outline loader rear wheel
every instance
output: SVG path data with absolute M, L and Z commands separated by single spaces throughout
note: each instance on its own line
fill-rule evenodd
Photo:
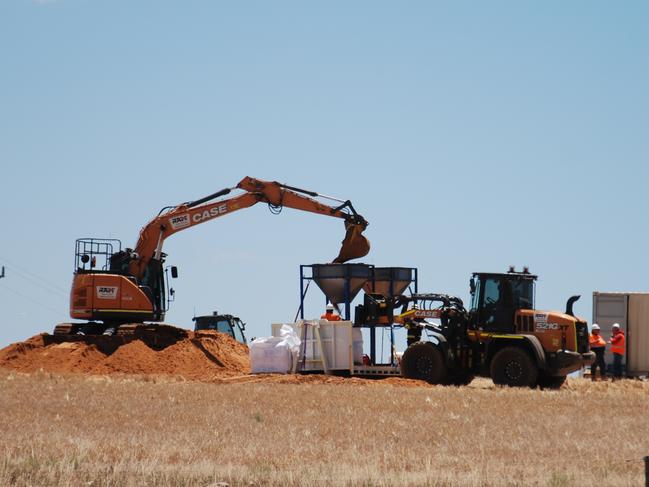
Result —
M 547 376 L 541 375 L 538 380 L 538 386 L 544 389 L 558 389 L 564 384 L 566 380 L 566 376 Z
M 533 387 L 537 384 L 538 370 L 534 362 L 528 353 L 524 350 L 518 347 L 505 347 L 497 352 L 491 361 L 490 374 L 494 383 L 500 385 L 505 385 L 515 387 Z
M 432 384 L 440 384 L 444 383 L 447 377 L 447 371 L 442 352 L 432 344 L 428 342 L 417 342 L 407 348 L 403 355 L 401 362 L 401 372 L 404 377 L 413 379 L 424 380 Z

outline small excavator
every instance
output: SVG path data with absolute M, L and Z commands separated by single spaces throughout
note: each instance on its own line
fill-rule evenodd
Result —
M 167 286 L 168 270 L 174 279 L 178 275 L 176 267 L 164 267 L 166 255 L 162 250 L 164 241 L 173 234 L 260 203 L 266 203 L 275 214 L 285 207 L 343 219 L 346 232 L 339 254 L 332 262 L 341 263 L 368 255 L 370 242 L 361 234 L 369 224 L 354 208 L 350 201 L 331 197 L 280 183 L 245 177 L 235 187 L 227 188 L 197 200 L 165 208 L 142 228 L 135 248 L 122 250 L 120 241 L 113 239 L 80 239 L 76 241 L 75 268 L 70 300 L 70 314 L 73 319 L 88 320 L 84 323 L 65 323 L 55 326 L 54 335 L 107 335 L 135 333 L 144 329 L 155 332 L 166 326 L 161 324 L 174 294 Z M 227 199 L 222 198 L 237 190 L 242 192 Z M 334 201 L 334 205 L 326 204 L 318 200 Z

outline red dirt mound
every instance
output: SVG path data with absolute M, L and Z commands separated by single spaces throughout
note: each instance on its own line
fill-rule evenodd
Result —
M 228 335 L 215 332 L 202 332 L 196 333 L 188 331 L 180 334 L 176 342 L 162 349 L 149 347 L 145 338 L 141 337 L 126 340 L 122 337 L 93 337 L 83 338 L 75 337 L 74 341 L 64 341 L 60 338 L 44 334 L 35 336 L 24 342 L 12 344 L 0 351 L 0 366 L 24 372 L 31 372 L 40 370 L 61 373 L 112 374 L 118 373 L 125 374 L 170 375 L 183 377 L 192 380 L 209 380 L 236 375 L 248 374 L 250 370 L 247 346 L 241 344 Z

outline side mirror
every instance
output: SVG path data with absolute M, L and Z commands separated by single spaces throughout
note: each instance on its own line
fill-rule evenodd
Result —
M 177 278 L 178 276 L 178 270 L 176 266 L 172 266 L 171 269 L 171 274 L 172 278 Z
M 474 295 L 476 290 L 476 284 L 474 279 L 472 277 L 470 280 L 470 291 L 471 295 Z

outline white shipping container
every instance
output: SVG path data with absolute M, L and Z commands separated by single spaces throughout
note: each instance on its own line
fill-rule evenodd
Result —
M 593 323 L 598 323 L 601 328 L 601 333 L 605 340 L 609 340 L 612 334 L 612 323 L 619 323 L 626 336 L 627 349 L 624 361 L 627 375 L 634 376 L 649 375 L 649 293 L 627 292 L 593 292 Z M 613 358 L 608 344 L 605 358 L 607 365 L 612 364 Z
M 645 375 L 649 374 L 649 294 L 633 294 L 629 295 L 628 306 L 628 313 L 627 317 L 629 326 L 627 344 L 627 369 L 634 375 Z

